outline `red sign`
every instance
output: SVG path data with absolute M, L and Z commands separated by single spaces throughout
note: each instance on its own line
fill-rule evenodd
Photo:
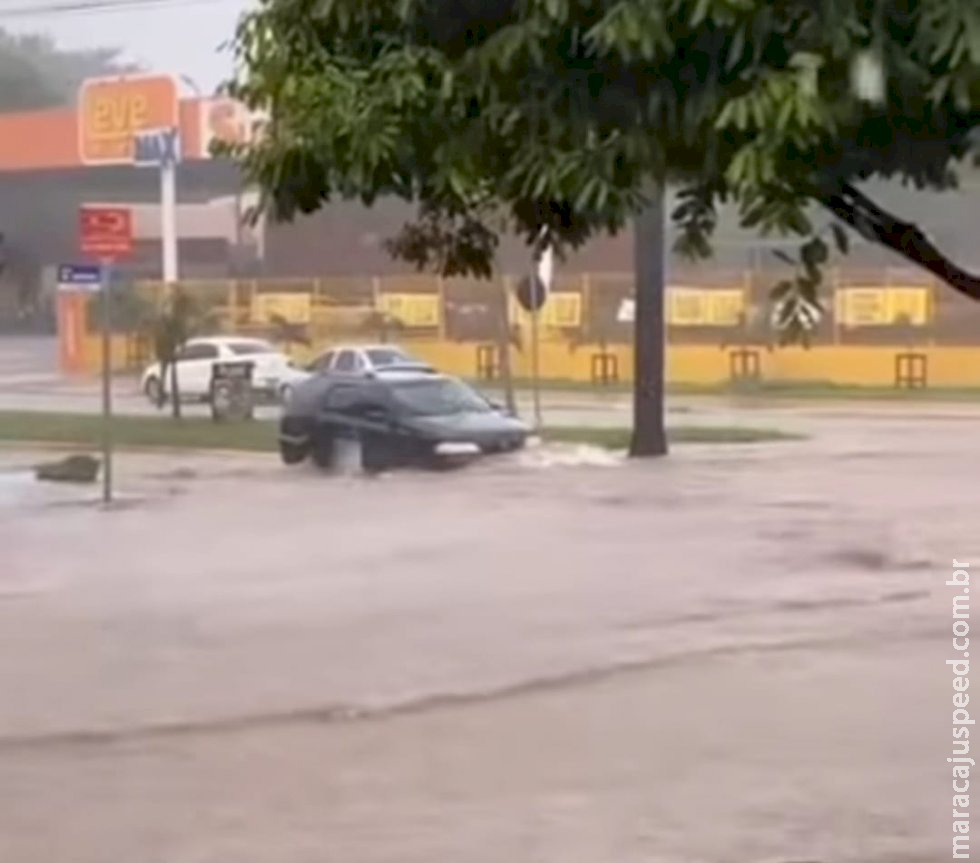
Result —
M 131 253 L 133 244 L 132 218 L 131 209 L 124 207 L 102 206 L 81 206 L 80 211 L 80 250 L 83 254 L 100 259 L 114 259 Z

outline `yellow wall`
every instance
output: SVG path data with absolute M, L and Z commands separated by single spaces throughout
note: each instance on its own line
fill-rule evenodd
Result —
M 882 346 L 866 347 L 830 346 L 807 349 L 796 347 L 768 350 L 762 346 L 750 349 L 758 351 L 761 380 L 772 382 L 804 382 L 859 386 L 888 387 L 895 384 L 895 355 L 907 352 L 904 346 Z M 721 385 L 730 379 L 730 350 L 714 346 L 674 345 L 667 348 L 667 379 L 670 384 Z M 919 351 L 927 357 L 928 383 L 934 387 L 980 387 L 980 347 L 931 347 Z M 584 345 L 572 350 L 560 343 L 545 343 L 541 345 L 540 372 L 542 379 L 585 382 L 591 379 L 591 357 L 601 349 L 597 346 Z M 425 360 L 450 373 L 471 378 L 476 377 L 476 346 L 432 341 L 406 341 L 404 346 Z M 618 359 L 619 381 L 630 382 L 633 376 L 633 351 L 627 345 L 607 349 Z M 512 364 L 516 377 L 530 377 L 530 356 L 515 351 Z
M 766 380 L 781 381 L 825 381 L 843 385 L 889 386 L 894 384 L 895 354 L 904 350 L 899 347 L 826 347 L 807 349 L 798 347 L 782 349 L 762 358 L 762 374 Z
M 859 386 L 888 387 L 894 385 L 896 354 L 907 352 L 903 346 L 830 346 L 807 349 L 796 347 L 768 350 L 762 346 L 749 349 L 758 351 L 761 380 L 768 382 L 804 382 Z M 694 345 L 674 345 L 667 348 L 667 379 L 670 384 L 719 385 L 729 381 L 731 348 Z M 917 351 L 927 357 L 928 383 L 930 387 L 980 387 L 980 347 L 929 347 Z M 598 346 L 584 345 L 572 349 L 565 343 L 551 341 L 540 344 L 540 375 L 543 380 L 586 382 L 591 381 L 591 358 L 601 350 Z M 477 378 L 477 344 L 445 342 L 437 339 L 409 340 L 400 342 L 410 352 L 446 372 L 468 378 Z M 83 341 L 83 370 L 94 375 L 100 369 L 100 338 L 89 335 Z M 623 384 L 632 380 L 632 349 L 626 345 L 607 348 L 617 358 L 619 379 Z M 114 372 L 127 371 L 127 337 L 117 336 L 111 341 Z M 512 365 L 515 376 L 526 379 L 532 375 L 529 351 L 513 352 Z M 294 352 L 299 361 L 311 355 L 311 350 L 299 348 Z
M 762 346 L 749 349 L 758 351 L 761 379 L 767 382 L 804 382 L 859 386 L 888 387 L 894 385 L 896 354 L 907 352 L 903 346 L 877 346 L 871 347 L 831 346 L 807 349 L 796 347 L 768 350 Z M 729 381 L 731 349 L 712 346 L 674 345 L 667 348 L 667 379 L 670 384 L 719 385 Z M 917 352 L 927 356 L 928 384 L 932 387 L 980 387 L 980 347 L 929 347 Z M 583 345 L 571 350 L 566 343 L 543 342 L 540 353 L 540 375 L 543 380 L 590 382 L 592 356 L 600 351 L 598 346 Z M 449 373 L 468 378 L 477 378 L 477 348 L 476 344 L 410 339 L 400 343 L 413 354 Z M 100 367 L 100 342 L 97 336 L 86 336 L 83 345 L 84 370 L 95 375 Z M 615 346 L 607 350 L 618 359 L 619 380 L 624 383 L 632 380 L 632 349 L 627 346 Z M 127 370 L 127 339 L 121 335 L 112 339 L 113 370 L 119 373 Z M 526 379 L 532 375 L 529 352 L 513 352 L 512 365 L 515 376 Z M 304 359 L 311 351 L 299 349 L 296 359 Z
M 85 336 L 82 345 L 82 365 L 77 371 L 82 373 L 95 374 L 101 370 L 101 340 L 99 336 L 88 335 Z M 127 347 L 129 338 L 121 335 L 114 335 L 110 341 L 111 363 L 112 370 L 117 373 L 133 370 L 128 367 L 128 356 Z

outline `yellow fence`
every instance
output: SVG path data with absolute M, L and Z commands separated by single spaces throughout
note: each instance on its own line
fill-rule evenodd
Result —
M 666 306 L 666 320 L 668 325 L 676 327 L 694 327 L 698 326 L 721 327 L 737 327 L 748 307 L 748 298 L 744 289 L 716 289 L 712 290 L 684 287 L 675 287 L 668 290 Z
M 672 383 L 715 384 L 743 375 L 771 381 L 807 381 L 892 386 L 902 353 L 925 357 L 929 386 L 980 386 L 980 315 L 975 328 L 976 346 L 944 342 L 944 320 L 962 326 L 964 311 L 938 302 L 936 286 L 880 273 L 874 278 L 846 281 L 836 277 L 832 295 L 822 298 L 827 315 L 810 349 L 778 347 L 769 326 L 768 285 L 741 272 L 703 284 L 691 279 L 668 287 L 665 311 L 668 334 L 668 376 Z M 183 287 L 197 298 L 209 331 L 268 337 L 301 362 L 340 342 L 396 342 L 448 372 L 475 378 L 498 374 L 501 345 L 509 340 L 516 375 L 529 376 L 530 317 L 514 300 L 511 279 L 482 282 L 414 277 L 218 281 L 185 283 Z M 540 315 L 542 376 L 546 379 L 604 383 L 627 382 L 632 378 L 633 283 L 630 274 L 592 274 L 559 279 Z M 114 367 L 135 370 L 150 360 L 150 341 L 137 320 L 147 312 L 133 299 L 133 321 L 114 321 Z M 89 301 L 83 325 L 59 326 L 61 337 L 77 347 L 72 359 L 62 361 L 66 371 L 93 372 L 98 364 L 97 305 Z M 142 282 L 130 292 L 148 307 L 162 297 L 162 285 Z
M 452 339 L 453 318 L 492 310 L 506 294 L 510 320 L 520 322 L 526 317 L 513 298 L 512 280 L 505 277 L 491 283 L 417 276 L 377 278 L 363 277 L 275 280 L 188 282 L 185 288 L 210 306 L 224 327 L 234 330 L 271 326 L 277 322 L 309 327 L 312 336 L 329 338 L 334 330 L 379 327 L 381 322 L 407 331 L 439 330 Z M 581 338 L 603 341 L 629 341 L 630 330 L 624 310 L 632 304 L 633 278 L 628 274 L 594 274 L 560 279 L 541 312 L 540 321 L 544 327 L 565 331 L 582 329 Z M 896 281 L 887 271 L 876 274 L 879 284 L 838 283 L 832 291 L 832 302 L 824 301 L 828 334 L 838 330 L 901 326 L 927 328 L 935 321 L 935 284 Z M 677 284 L 668 286 L 665 313 L 667 325 L 678 330 L 705 328 L 717 330 L 738 328 L 767 317 L 768 284 L 757 284 L 749 272 L 713 280 L 711 284 Z M 159 283 L 140 283 L 141 293 L 150 297 L 163 291 Z M 486 336 L 462 336 L 460 340 L 478 340 Z
M 927 287 L 912 287 L 870 288 L 849 286 L 836 290 L 834 314 L 838 322 L 844 327 L 877 326 L 893 326 L 903 323 L 924 328 L 931 319 L 932 302 L 931 289 Z

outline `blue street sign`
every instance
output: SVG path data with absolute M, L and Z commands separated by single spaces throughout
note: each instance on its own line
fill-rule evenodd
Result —
M 100 266 L 94 265 L 63 264 L 58 266 L 57 271 L 58 290 L 67 290 L 99 292 L 102 282 L 102 271 Z
M 181 154 L 179 130 L 175 128 L 164 128 L 143 131 L 136 134 L 134 140 L 134 164 L 138 166 L 150 166 L 159 167 L 177 165 L 181 160 Z

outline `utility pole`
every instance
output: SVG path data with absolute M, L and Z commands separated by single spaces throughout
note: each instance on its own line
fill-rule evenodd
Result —
M 553 250 L 549 244 L 536 255 L 534 271 L 531 282 L 534 299 L 530 312 L 531 318 L 531 341 L 532 389 L 535 429 L 540 432 L 543 422 L 541 401 L 540 370 L 540 310 L 549 297 L 552 288 L 553 274 Z
M 512 329 L 509 310 L 509 299 L 511 294 L 510 279 L 505 276 L 497 294 L 496 302 L 498 306 L 496 317 L 498 336 L 499 368 L 501 380 L 504 390 L 505 407 L 510 414 L 516 415 L 517 409 L 513 377 L 512 354 Z
M 102 263 L 100 270 L 101 358 L 102 414 L 102 432 L 101 437 L 103 464 L 102 476 L 103 480 L 102 489 L 103 504 L 107 506 L 112 502 L 113 476 L 113 465 L 111 349 L 112 319 L 111 304 L 112 262 L 107 257 Z
M 634 219 L 634 260 L 635 282 L 634 345 L 634 421 L 630 452 L 633 457 L 665 456 L 668 451 L 665 424 L 665 343 L 666 337 L 664 307 L 665 299 L 665 190 L 661 185 L 651 189 L 648 204 Z

